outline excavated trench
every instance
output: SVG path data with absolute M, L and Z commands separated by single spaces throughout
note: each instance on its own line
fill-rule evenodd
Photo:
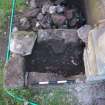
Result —
M 25 57 L 25 71 L 28 72 L 47 73 L 56 73 L 56 74 L 68 77 L 75 75 L 84 74 L 85 72 L 83 58 L 83 53 L 85 45 L 82 41 L 78 36 L 76 30 L 77 32 L 77 29 L 86 24 L 87 21 L 85 8 L 84 1 L 85 0 L 60 0 L 63 1 L 59 3 L 56 5 L 60 5 L 66 7 L 67 11 L 74 10 L 72 9 L 76 10 L 76 13 L 80 15 L 76 16 L 80 19 L 79 22 L 77 22 L 75 23 L 76 20 L 74 18 L 74 25 L 70 26 L 69 22 L 67 23 L 67 27 L 63 29 L 63 27 L 54 27 L 54 29 L 47 28 L 43 29 L 39 29 L 37 33 L 38 35 L 37 41 L 36 41 L 31 55 Z M 55 6 L 57 2 L 53 0 L 52 1 Z
M 104 74 L 104 70 L 102 69 L 104 65 L 103 63 L 103 55 L 101 55 L 105 53 L 99 50 L 101 49 L 97 47 L 98 43 L 101 44 L 102 49 L 104 49 L 104 43 L 100 41 L 104 36 L 104 24 L 100 26 L 100 22 L 104 23 L 105 18 L 105 14 L 104 10 L 105 8 L 105 4 L 104 0 L 52 0 L 52 3 L 46 2 L 50 0 L 28 0 L 28 2 L 29 8 L 28 8 L 20 14 L 16 14 L 15 16 L 14 25 L 13 36 L 10 47 L 10 51 L 13 53 L 10 61 L 7 67 L 5 79 L 5 83 L 7 87 L 22 86 L 23 86 L 23 84 L 27 86 L 31 85 L 35 80 L 36 82 L 43 81 L 50 81 L 67 80 L 72 79 L 74 80 L 79 79 L 85 80 L 85 76 L 88 80 L 88 78 L 98 75 Z M 98 41 L 99 36 L 96 40 L 95 38 L 96 42 L 95 44 L 93 43 L 93 39 L 91 34 L 95 34 L 93 33 L 89 33 L 92 29 L 93 28 L 97 35 L 93 35 L 94 37 L 103 35 L 102 38 Z M 98 57 L 98 61 L 102 61 L 102 62 L 98 62 L 98 67 L 97 65 L 96 56 Z M 95 54 L 98 53 L 100 54 L 100 56 Z M 87 55 L 86 51 L 87 49 L 88 53 Z M 94 48 L 94 44 L 95 46 L 97 48 Z M 96 50 L 97 52 L 93 51 Z

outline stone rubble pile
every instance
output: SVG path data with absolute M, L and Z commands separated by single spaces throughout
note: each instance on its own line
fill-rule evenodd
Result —
M 85 19 L 80 10 L 73 4 L 68 4 L 65 2 L 64 1 L 66 0 L 58 0 L 54 2 L 55 1 L 53 0 L 53 2 L 48 0 L 28 0 L 27 3 L 29 6 L 29 8 L 24 11 L 25 12 L 20 15 L 15 15 L 15 22 L 14 26 L 18 28 L 18 30 L 27 30 L 36 31 L 38 29 L 69 29 L 74 28 L 76 29 L 80 27 L 85 24 Z

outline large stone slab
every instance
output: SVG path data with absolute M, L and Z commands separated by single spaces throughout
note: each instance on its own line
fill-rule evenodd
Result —
M 32 51 L 32 49 L 34 45 L 35 41 L 37 37 L 37 34 L 34 32 L 20 31 L 16 31 L 18 32 L 14 32 L 12 35 L 12 37 L 10 45 L 10 50 L 12 53 L 19 54 L 23 56 L 30 55 Z
M 11 58 L 9 62 L 6 66 L 5 75 L 4 73 L 5 77 L 4 82 L 6 88 L 12 88 L 23 87 L 24 85 L 24 57 L 23 57 L 19 55 L 14 54 Z
M 87 78 L 90 79 L 90 77 L 93 78 L 94 76 L 94 78 L 98 76 L 99 76 L 98 79 L 100 76 L 100 80 L 101 78 L 105 78 L 105 24 L 100 24 L 100 25 L 96 27 L 92 30 L 90 31 L 88 39 L 88 45 L 84 52 L 84 53 L 85 69 Z
M 92 25 L 99 23 L 100 20 L 105 19 L 105 11 L 104 13 L 105 9 L 105 0 L 84 0 L 85 4 L 85 10 L 86 8 L 85 12 L 86 10 L 87 22 Z
M 43 72 L 52 72 L 61 74 L 66 75 L 73 75 L 78 74 L 84 71 L 83 57 L 83 53 L 84 45 L 79 38 L 77 34 L 77 30 L 69 29 L 71 30 L 65 29 L 49 29 L 47 30 L 39 30 L 38 33 L 38 37 L 34 47 L 33 50 L 32 54 L 30 56 L 26 56 L 25 58 L 26 64 L 25 63 L 26 69 L 26 71 L 30 71 Z

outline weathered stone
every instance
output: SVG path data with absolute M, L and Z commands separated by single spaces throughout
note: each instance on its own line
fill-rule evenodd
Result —
M 36 17 L 40 11 L 40 9 L 38 8 L 34 9 L 31 9 L 27 11 L 25 11 L 24 16 L 28 18 L 32 17 Z
M 44 4 L 42 8 L 42 14 L 47 14 L 45 13 L 49 12 L 50 5 L 48 4 Z
M 84 54 L 86 55 L 84 56 L 85 62 L 85 67 L 86 75 L 89 80 L 90 77 L 94 77 L 95 78 L 96 76 L 103 77 L 105 74 L 105 68 L 104 70 L 105 66 L 105 44 L 104 46 L 105 38 L 105 26 L 101 27 L 97 27 L 90 31 L 89 33 L 88 42 L 88 46 Z
M 34 82 L 39 82 L 52 81 L 56 81 L 69 80 L 75 80 L 77 84 L 78 83 L 84 83 L 85 81 L 85 76 L 82 74 L 68 77 L 63 77 L 65 76 L 55 73 L 49 73 L 51 72 L 47 73 L 33 72 L 26 72 L 26 73 L 28 76 L 29 77 L 25 79 L 26 83 L 25 81 L 27 87 L 28 86 L 32 86 L 32 84 L 36 83 Z
M 50 0 L 28 0 L 27 5 L 28 3 L 31 8 L 41 7 L 46 3 L 50 3 Z
M 24 73 L 23 75 L 24 67 L 24 58 L 22 56 L 14 54 L 14 57 L 13 55 L 9 62 L 6 66 L 5 77 L 5 87 L 8 88 L 12 88 L 23 87 L 24 85 Z
M 59 75 L 55 73 L 44 73 L 32 72 L 28 72 L 29 74 L 29 76 L 27 80 L 26 81 L 28 86 L 32 86 L 32 82 L 33 84 L 36 80 L 36 82 L 49 81 L 53 81 L 64 80 L 64 77 L 61 75 Z
M 63 25 L 66 20 L 66 17 L 63 15 L 54 14 L 53 16 L 52 14 L 52 19 L 54 23 L 55 24 L 59 26 Z
M 37 17 L 37 20 L 41 21 L 43 18 L 44 17 L 42 13 L 39 13 Z
M 14 27 L 15 27 L 19 28 L 17 29 L 20 30 L 20 19 L 23 17 L 22 14 L 16 14 L 14 17 Z
M 13 32 L 13 36 L 11 40 L 10 47 L 11 52 L 22 55 L 22 56 L 29 55 L 31 54 L 33 46 L 34 46 L 35 41 L 37 37 L 37 35 L 33 32 L 19 31 L 14 33 Z
M 36 28 L 37 28 L 41 25 L 40 24 L 38 21 L 36 24 Z
M 30 27 L 30 23 L 26 17 L 24 17 L 20 19 L 20 23 L 18 27 L 19 27 L 20 30 L 28 30 Z
M 32 8 L 36 8 L 37 6 L 36 2 L 34 1 L 36 0 L 30 0 L 30 7 Z
M 17 27 L 13 27 L 12 32 L 17 32 L 18 30 L 18 28 Z
M 50 15 L 45 15 L 42 20 L 41 22 L 40 20 L 40 23 L 42 27 L 42 29 L 51 29 L 51 26 L 52 20 Z
M 86 44 L 88 43 L 88 37 L 89 33 L 92 28 L 90 25 L 85 25 L 83 26 L 77 30 L 79 38 Z
M 105 103 L 105 98 L 99 98 L 95 101 L 95 105 L 104 105 Z
M 85 7 L 86 5 L 86 12 L 87 20 L 88 24 L 92 25 L 97 24 L 100 20 L 105 19 L 105 1 L 103 0 L 98 1 L 100 0 L 94 0 L 94 2 L 91 1 L 93 0 L 85 0 L 85 5 L 86 3 Z
M 49 9 L 49 13 L 52 14 L 56 13 L 57 7 L 58 6 L 50 6 Z
M 26 71 L 46 72 L 53 72 L 65 75 L 70 75 L 79 74 L 79 73 L 84 71 L 83 60 L 82 61 L 83 53 L 83 45 L 79 39 L 77 34 L 76 30 L 62 30 L 64 29 L 58 30 L 54 29 L 56 30 L 48 29 L 50 30 L 39 30 L 38 32 L 38 36 L 37 41 L 34 47 L 33 52 L 31 55 L 26 57 Z
M 98 42 L 98 49 L 97 50 L 99 54 L 101 61 L 105 63 L 105 33 L 104 33 L 99 37 Z
M 78 24 L 79 26 L 78 22 L 79 24 L 79 18 L 78 20 L 75 16 L 73 19 L 69 20 L 69 22 L 68 23 L 70 28 L 78 28 Z
M 103 102 L 105 102 L 105 91 L 104 93 L 105 87 L 105 82 L 103 81 L 96 81 L 94 82 L 89 82 L 82 84 L 77 85 L 74 90 L 76 89 L 76 95 L 78 98 L 80 105 L 104 105 Z
M 36 29 L 36 25 L 37 21 L 36 18 L 33 18 L 29 21 L 31 21 L 30 24 L 31 22 L 31 26 L 33 30 Z
M 73 11 L 75 10 L 71 9 L 69 10 L 65 10 L 65 15 L 67 19 L 72 19 L 73 17 Z
M 79 9 L 74 7 L 73 9 L 72 9 L 68 7 L 66 6 L 68 5 L 55 4 L 56 0 L 52 2 L 48 1 L 50 0 L 44 1 L 46 0 L 42 1 L 44 0 L 40 1 L 42 0 L 36 1 L 38 0 L 32 0 L 32 1 L 30 0 L 29 2 L 39 2 L 41 6 L 40 6 L 36 3 L 39 7 L 35 8 L 31 8 L 28 10 L 24 11 L 24 16 L 22 13 L 22 16 L 19 16 L 19 19 L 16 19 L 15 26 L 17 26 L 19 28 L 19 32 L 21 30 L 29 30 L 27 31 L 31 30 L 32 32 L 32 30 L 36 31 L 34 30 L 41 29 L 64 29 L 62 28 L 67 29 L 74 28 L 76 29 L 80 27 L 82 25 L 84 25 L 83 21 L 82 14 L 79 10 Z M 36 29 L 36 25 L 37 21 L 40 23 L 40 26 Z M 32 20 L 35 20 L 36 22 L 32 22 Z M 20 21 L 20 20 L 22 20 L 21 24 Z M 30 26 L 29 28 L 29 24 L 30 22 Z M 23 18 L 26 17 L 27 19 Z M 65 1 L 68 2 L 70 1 Z M 53 23 L 52 21 L 53 19 Z
M 59 3 L 59 5 L 65 0 L 55 0 L 55 4 L 58 5 Z M 53 1 L 54 0 L 52 0 L 52 1 Z
M 56 9 L 57 13 L 63 13 L 65 8 L 63 6 L 57 5 Z

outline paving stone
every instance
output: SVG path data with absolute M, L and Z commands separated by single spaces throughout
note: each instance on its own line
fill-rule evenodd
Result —
M 35 41 L 37 37 L 36 33 L 32 32 L 22 31 L 18 31 L 14 33 L 13 32 L 13 36 L 11 40 L 10 46 L 10 50 L 12 53 L 19 54 L 23 56 L 30 55 L 32 53 L 32 49 L 34 45 Z
M 24 72 L 24 57 L 23 57 L 19 55 L 14 54 L 12 58 L 11 58 L 9 62 L 6 66 L 5 76 L 5 80 L 4 83 L 6 88 L 15 88 L 19 87 L 19 88 L 24 86 L 24 78 L 23 74 L 24 76 L 23 70 Z

